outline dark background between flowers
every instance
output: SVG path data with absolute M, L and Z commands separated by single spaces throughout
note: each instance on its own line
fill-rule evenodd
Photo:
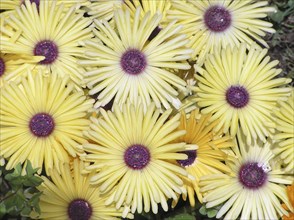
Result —
M 269 45 L 269 50 L 268 55 L 274 60 L 279 60 L 278 68 L 282 69 L 280 76 L 291 78 L 294 79 L 294 0 L 269 0 L 270 5 L 276 8 L 276 12 L 269 15 L 268 19 L 274 26 L 276 33 L 266 35 L 265 39 Z M 157 215 L 151 213 L 135 214 L 135 220 L 211 220 L 215 220 L 216 218 L 210 216 L 215 216 L 217 209 L 205 210 L 205 208 L 198 202 L 195 207 L 190 207 L 189 202 L 182 201 L 181 199 L 175 208 L 165 212 L 160 208 Z M 0 203 L 7 203 L 7 193 L 12 190 L 11 183 L 4 178 L 4 175 L 8 173 L 12 174 L 14 171 L 7 171 L 5 172 L 1 172 L 0 181 Z M 26 199 L 26 205 L 34 207 L 37 207 L 36 201 L 32 201 L 24 195 L 29 189 L 33 189 L 36 184 L 33 180 L 32 183 L 19 185 L 23 188 L 19 190 L 23 195 L 19 195 Z M 30 219 L 26 217 L 21 217 L 20 212 L 13 216 L 5 215 L 0 219 L 7 220 L 15 220 Z M 0 171 L 4 171 L 4 167 L 0 167 Z M 31 177 L 26 177 L 26 181 L 27 179 L 31 180 Z M 18 206 L 24 205 L 20 203 L 16 204 Z M 290 85 L 294 86 L 294 80 Z M 12 196 L 16 196 L 16 193 L 12 194 Z

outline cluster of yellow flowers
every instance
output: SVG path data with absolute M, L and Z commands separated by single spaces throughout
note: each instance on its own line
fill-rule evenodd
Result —
M 275 32 L 271 24 L 263 19 L 275 10 L 265 1 L 249 0 L 57 0 L 0 0 L 0 156 L 6 160 L 6 169 L 13 169 L 17 164 L 30 160 L 34 168 L 38 168 L 44 181 L 39 188 L 43 193 L 40 200 L 41 215 L 32 212 L 31 218 L 52 219 L 74 219 L 81 220 L 96 219 L 133 218 L 135 213 L 150 212 L 157 213 L 159 204 L 164 211 L 176 206 L 179 199 L 188 200 L 192 207 L 198 202 L 203 203 L 208 208 L 220 206 L 216 217 L 227 219 L 276 219 L 293 215 L 293 196 L 287 196 L 287 185 L 293 184 L 294 162 L 294 89 L 289 85 L 291 79 L 279 77 L 281 70 L 276 68 L 278 61 L 272 61 L 267 54 L 267 44 L 263 38 L 264 34 Z

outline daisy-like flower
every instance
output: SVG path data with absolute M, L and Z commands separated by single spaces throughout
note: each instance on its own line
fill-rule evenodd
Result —
M 181 116 L 180 124 L 178 128 L 180 130 L 185 130 L 188 132 L 183 136 L 178 138 L 174 141 L 181 142 L 185 142 L 189 144 L 195 144 L 198 146 L 197 150 L 184 151 L 185 154 L 187 154 L 188 158 L 184 160 L 177 160 L 177 163 L 186 169 L 188 173 L 195 177 L 194 181 L 183 176 L 183 180 L 188 193 L 188 196 L 191 206 L 195 206 L 195 200 L 194 196 L 196 192 L 198 200 L 202 203 L 202 196 L 199 190 L 199 181 L 200 177 L 206 175 L 215 173 L 230 172 L 230 169 L 222 161 L 228 159 L 226 154 L 220 149 L 228 148 L 234 146 L 234 145 L 229 135 L 224 135 L 219 132 L 214 134 L 213 129 L 218 122 L 216 121 L 209 123 L 210 115 L 200 115 L 198 109 L 193 111 L 192 111 L 189 118 L 183 113 Z M 184 200 L 186 200 L 186 195 L 183 195 Z
M 190 65 L 184 60 L 189 59 L 191 51 L 184 46 L 188 41 L 184 35 L 177 35 L 182 26 L 174 25 L 174 21 L 160 31 L 158 35 L 149 42 L 148 39 L 152 32 L 158 25 L 162 17 L 157 14 L 150 18 L 150 13 L 146 14 L 143 19 L 140 19 L 140 8 L 137 8 L 134 20 L 130 18 L 130 11 L 120 9 L 116 11 L 114 16 L 115 24 L 115 29 L 111 28 L 108 22 L 95 20 L 95 24 L 98 31 L 94 30 L 94 35 L 104 43 L 100 44 L 89 40 L 85 42 L 87 49 L 88 60 L 79 61 L 80 64 L 93 67 L 93 70 L 86 72 L 85 76 L 90 95 L 98 94 L 95 108 L 106 105 L 113 97 L 115 103 L 124 104 L 128 98 L 132 102 L 140 96 L 145 109 L 153 100 L 158 108 L 163 106 L 170 109 L 170 105 L 177 97 L 178 93 L 175 88 L 180 88 L 184 89 L 186 82 L 167 69 L 190 69 Z
M 237 219 L 240 215 L 240 219 L 279 219 L 282 215 L 287 215 L 287 211 L 282 208 L 281 201 L 292 211 L 294 211 L 287 197 L 285 184 L 292 184 L 293 180 L 293 176 L 287 175 L 278 167 L 274 165 L 275 156 L 270 149 L 271 142 L 262 143 L 261 141 L 256 141 L 250 145 L 245 144 L 245 135 L 238 132 L 236 138 L 237 147 L 233 148 L 237 158 L 233 161 L 227 161 L 227 165 L 231 168 L 232 172 L 230 175 L 224 174 L 214 174 L 201 177 L 200 182 L 200 192 L 204 193 L 203 201 L 206 203 L 206 207 L 209 208 L 223 204 L 216 216 L 216 218 L 224 217 L 224 219 L 232 220 Z
M 201 68 L 196 68 L 199 74 L 195 75 L 198 84 L 196 89 L 198 97 L 196 99 L 198 105 L 203 108 L 200 112 L 213 114 L 211 120 L 219 119 L 219 123 L 215 128 L 216 132 L 224 126 L 224 133 L 229 132 L 234 138 L 239 128 L 243 131 L 247 138 L 247 144 L 259 137 L 262 141 L 266 141 L 266 136 L 271 136 L 274 131 L 270 126 L 273 126 L 274 117 L 270 115 L 278 100 L 286 100 L 290 94 L 291 88 L 283 87 L 291 81 L 291 79 L 283 78 L 275 78 L 282 70 L 273 68 L 278 64 L 278 61 L 270 61 L 270 57 L 266 56 L 267 50 L 258 49 L 252 46 L 248 52 L 246 50 L 246 45 L 242 44 L 240 48 L 236 47 L 233 48 L 229 47 L 220 51 L 215 50 L 214 54 L 208 56 L 205 65 L 205 70 Z
M 36 72 L 40 70 L 47 73 L 55 72 L 61 75 L 69 74 L 71 78 L 77 85 L 81 85 L 84 69 L 76 63 L 77 59 L 84 56 L 84 49 L 81 45 L 81 41 L 92 38 L 91 28 L 87 27 L 91 24 L 91 19 L 84 18 L 82 13 L 77 13 L 74 6 L 69 9 L 64 14 L 64 6 L 56 6 L 57 0 L 47 1 L 40 1 L 39 9 L 37 10 L 36 4 L 31 4 L 30 1 L 26 0 L 24 6 L 22 3 L 21 7 L 16 8 L 17 13 L 10 14 L 10 19 L 6 22 L 19 33 L 18 37 L 11 36 L 9 44 L 3 45 L 1 49 L 5 53 L 10 53 L 27 55 L 32 56 L 44 56 L 43 60 L 39 62 L 35 68 Z
M 0 53 L 0 87 L 1 87 L 6 83 L 10 81 L 15 80 L 21 75 L 25 75 L 26 73 L 34 68 L 33 64 L 37 65 L 36 64 L 43 59 L 43 57 L 42 56 L 38 56 L 28 57 L 20 55 L 12 54 L 4 54 Z
M 0 91 L 0 133 L 1 139 L 0 156 L 9 159 L 7 164 L 6 169 L 11 169 L 19 163 L 23 163 L 26 159 L 30 160 L 34 168 L 42 168 L 38 170 L 41 172 L 44 162 L 45 171 L 49 176 L 51 170 L 55 168 L 58 170 L 58 164 L 69 161 L 68 155 L 75 157 L 79 154 L 83 153 L 82 149 L 78 149 L 78 145 L 87 142 L 83 136 L 82 131 L 88 128 L 91 121 L 85 117 L 87 113 L 92 107 L 94 100 L 87 99 L 82 91 L 77 92 L 74 88 L 74 84 L 70 81 L 68 76 L 64 77 L 60 77 L 53 73 L 48 77 L 43 76 L 43 74 L 34 74 L 29 73 L 27 77 L 22 79 L 20 83 L 11 82 L 2 87 Z
M 100 187 L 101 194 L 107 193 L 114 189 L 106 204 L 116 203 L 116 208 L 120 208 L 123 204 L 130 206 L 132 214 L 136 211 L 141 214 L 143 207 L 145 212 L 149 212 L 151 204 L 153 213 L 157 213 L 158 209 L 158 203 L 160 203 L 166 212 L 168 209 L 167 198 L 177 199 L 176 193 L 181 194 L 186 192 L 183 186 L 183 182 L 178 175 L 189 176 L 185 170 L 175 163 L 175 160 L 182 160 L 187 159 L 187 155 L 177 152 L 182 151 L 195 149 L 196 145 L 188 145 L 183 142 L 171 142 L 187 132 L 183 130 L 176 130 L 179 124 L 180 114 L 170 118 L 171 109 L 164 111 L 160 116 L 160 110 L 155 107 L 154 102 L 150 105 L 145 113 L 142 105 L 140 104 L 135 107 L 133 104 L 126 103 L 120 109 L 118 105 L 114 104 L 114 112 L 106 111 L 101 109 L 102 118 L 93 118 L 90 127 L 91 129 L 85 133 L 90 143 L 83 144 L 83 148 L 87 153 L 87 155 L 80 157 L 86 161 L 94 163 L 86 167 L 85 171 L 93 171 L 97 173 L 91 178 L 91 183 Z
M 239 46 L 241 42 L 246 42 L 248 46 L 257 41 L 264 46 L 268 47 L 267 43 L 262 38 L 267 33 L 273 33 L 276 31 L 272 28 L 272 24 L 261 19 L 267 16 L 267 13 L 275 11 L 275 8 L 267 6 L 268 2 L 266 1 L 248 0 L 229 0 L 225 1 L 219 0 L 187 0 L 181 1 L 173 0 L 172 5 L 167 17 L 169 19 L 178 19 L 178 23 L 183 24 L 184 26 L 183 33 L 187 34 L 191 40 L 188 45 L 190 47 L 194 49 L 192 57 L 193 59 L 197 59 L 198 64 L 202 65 L 205 59 L 207 53 L 213 52 L 215 46 L 220 45 L 224 47 L 228 45 L 233 46 Z
M 288 100 L 284 102 L 280 101 L 279 104 L 279 108 L 274 110 L 274 114 L 276 118 L 276 133 L 273 138 L 273 139 L 277 141 L 278 145 L 278 146 L 273 149 L 274 153 L 278 154 L 281 158 L 285 164 L 286 171 L 294 174 L 294 127 L 293 129 L 294 123 L 294 90 L 293 88 L 291 95 Z
M 67 164 L 61 165 L 61 173 L 53 172 L 50 179 L 44 176 L 41 177 L 44 181 L 38 188 L 42 193 L 39 205 L 41 210 L 41 214 L 39 217 L 35 212 L 31 216 L 35 218 L 58 220 L 63 219 L 80 220 L 101 219 L 105 220 L 114 219 L 120 219 L 124 210 L 128 218 L 132 218 L 132 215 L 128 214 L 128 209 L 121 208 L 117 210 L 114 205 L 106 206 L 104 204 L 107 197 L 101 197 L 98 187 L 91 186 L 90 181 L 91 175 L 82 175 L 81 171 L 84 167 L 84 163 L 78 159 L 74 159 L 71 165 Z

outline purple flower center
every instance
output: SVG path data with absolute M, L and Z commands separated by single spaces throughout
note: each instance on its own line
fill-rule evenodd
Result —
M 231 15 L 229 11 L 227 9 L 223 7 L 218 5 L 214 5 L 207 9 L 207 10 L 204 15 L 204 22 L 205 24 L 208 28 L 210 30 L 213 32 L 222 32 L 226 30 L 231 24 Z
M 244 187 L 251 189 L 257 189 L 263 185 L 266 182 L 267 178 L 267 174 L 261 166 L 259 166 L 257 162 L 252 162 L 254 163 L 247 163 L 242 165 L 239 171 L 239 180 Z
M 242 108 L 246 106 L 248 104 L 249 100 L 249 95 L 247 91 L 244 87 L 240 86 L 231 86 L 226 92 L 226 100 L 232 107 L 237 108 Z
M 122 56 L 120 62 L 120 64 L 123 70 L 127 73 L 133 75 L 137 75 L 143 72 L 146 67 L 147 63 L 145 55 L 140 50 L 134 49 L 128 49 Z
M 193 164 L 197 156 L 197 151 L 195 150 L 188 150 L 186 151 L 180 152 L 178 153 L 183 153 L 187 155 L 188 157 L 187 159 L 183 160 L 177 160 L 177 161 L 181 166 L 185 167 L 190 165 Z
M 0 60 L 0 77 L 4 74 L 5 70 L 5 64 L 3 59 L 1 57 Z
M 45 113 L 38 113 L 32 117 L 29 123 L 29 126 L 31 131 L 35 136 L 40 137 L 46 137 L 50 135 L 53 132 L 55 125 L 53 118 L 49 114 Z
M 128 148 L 127 149 L 124 154 L 124 160 L 127 166 L 135 170 L 140 170 L 147 166 L 150 160 L 150 153 L 148 149 L 144 146 L 135 144 L 137 145 L 133 145 Z
M 92 208 L 90 204 L 86 201 L 82 199 L 76 199 L 71 202 L 68 207 L 68 213 L 69 219 L 74 220 L 89 220 L 92 214 Z
M 49 40 L 46 40 L 38 42 L 34 49 L 34 55 L 39 56 L 45 56 L 45 59 L 40 62 L 40 64 L 51 64 L 55 61 L 58 56 L 58 48 L 54 42 Z

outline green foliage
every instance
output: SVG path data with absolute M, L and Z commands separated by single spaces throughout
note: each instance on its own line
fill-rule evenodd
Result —
M 211 208 L 206 208 L 204 203 L 199 210 L 200 214 L 204 216 L 207 216 L 209 218 L 214 218 L 221 207 L 221 206 L 222 205 Z
M 187 205 L 183 207 L 178 210 L 174 211 L 172 215 L 170 217 L 162 218 L 165 220 L 195 220 L 196 218 L 196 209 Z M 186 203 L 189 204 L 189 202 Z
M 33 210 L 40 213 L 39 199 L 41 192 L 35 188 L 40 185 L 43 180 L 39 177 L 35 175 L 38 169 L 33 169 L 30 161 L 27 161 L 27 164 L 25 168 L 26 174 L 22 176 L 22 167 L 20 163 L 12 170 L 6 170 L 4 165 L 0 167 L 0 220 L 5 216 L 28 216 Z
M 294 78 L 294 49 L 293 51 L 294 45 L 293 41 L 294 37 L 294 0 L 269 0 L 270 5 L 276 8 L 276 13 L 271 13 L 269 16 L 269 21 L 274 24 L 275 33 L 270 35 L 266 36 L 266 40 L 269 45 L 269 54 L 273 60 L 279 60 L 279 65 L 278 67 L 282 69 L 281 77 Z M 292 81 L 292 85 L 294 85 L 294 81 Z
M 194 216 L 190 214 L 184 213 L 182 214 L 178 214 L 172 217 L 165 218 L 165 220 L 195 220 L 195 216 Z
M 294 13 L 294 0 L 284 1 L 278 0 L 280 1 L 275 0 L 277 1 L 273 1 L 273 2 L 276 7 L 276 13 L 271 14 L 270 17 L 274 22 L 279 23 L 280 23 L 285 20 L 287 16 Z

